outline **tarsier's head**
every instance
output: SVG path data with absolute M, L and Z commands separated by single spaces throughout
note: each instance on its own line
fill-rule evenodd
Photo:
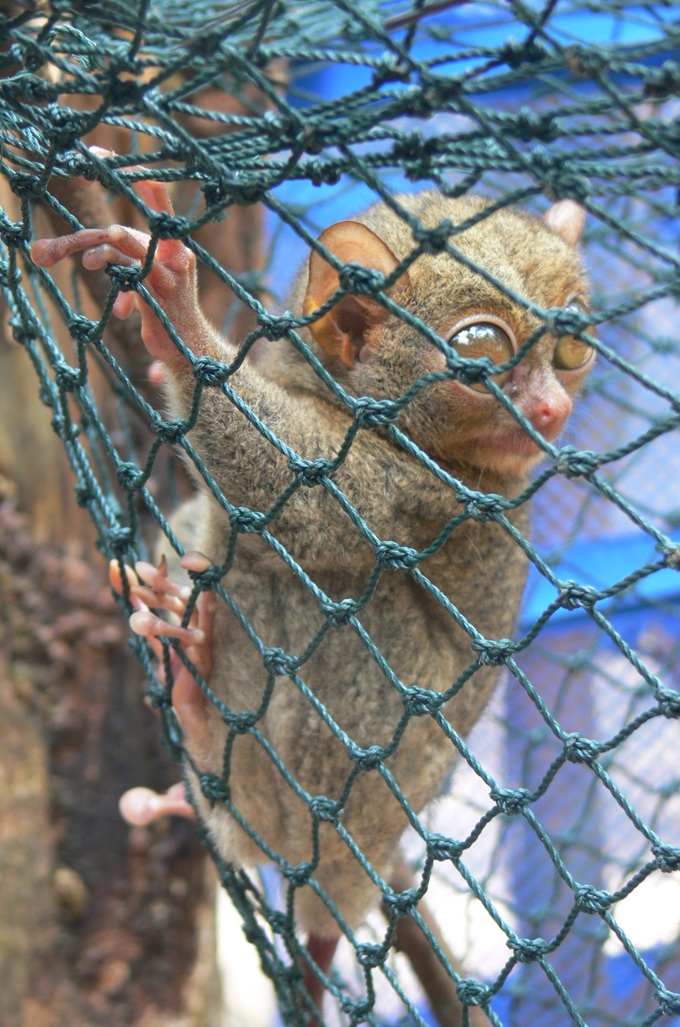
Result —
M 488 358 L 495 368 L 508 363 L 530 339 L 532 344 L 514 365 L 492 375 L 491 381 L 545 440 L 554 442 L 567 421 L 573 400 L 594 363 L 594 351 L 587 343 L 571 335 L 552 331 L 538 312 L 561 307 L 576 315 L 587 313 L 587 291 L 582 262 L 576 248 L 584 221 L 584 210 L 572 200 L 558 201 L 541 219 L 511 208 L 484 214 L 491 202 L 475 196 L 452 200 L 429 192 L 396 198 L 421 225 L 433 227 L 447 220 L 457 227 L 472 220 L 474 224 L 448 237 L 460 258 L 448 252 L 422 253 L 387 291 L 391 299 L 420 320 L 443 340 L 440 348 L 404 320 L 392 314 L 368 295 L 347 295 L 309 328 L 335 375 L 351 393 L 396 399 L 425 375 L 457 368 L 459 357 Z M 543 453 L 483 378 L 467 382 L 454 376 L 426 384 L 404 408 L 397 422 L 417 444 L 452 470 L 524 475 Z M 343 263 L 355 262 L 389 276 L 417 245 L 405 220 L 380 203 L 353 220 L 338 222 L 324 231 L 319 241 Z M 336 270 L 315 250 L 310 258 L 309 277 L 303 308 L 309 315 L 328 301 L 340 285 Z

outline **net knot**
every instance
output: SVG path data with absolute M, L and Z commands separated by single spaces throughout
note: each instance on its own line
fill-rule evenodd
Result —
M 574 308 L 562 308 L 556 307 L 549 309 L 546 313 L 546 324 L 551 333 L 559 337 L 571 335 L 577 335 L 590 327 L 590 318 Z
M 680 86 L 680 63 L 673 60 L 666 60 L 657 68 L 644 69 L 644 95 L 658 99 L 676 95 Z
M 163 420 L 157 421 L 153 426 L 156 433 L 162 441 L 171 444 L 177 443 L 183 436 L 185 430 L 186 422 L 181 418 L 169 421 Z
M 285 936 L 290 930 L 287 916 L 284 912 L 277 910 L 269 910 L 267 914 L 267 921 L 275 935 Z
M 440 834 L 430 834 L 427 839 L 427 852 L 429 857 L 433 860 L 438 862 L 458 859 L 464 850 L 462 843 L 455 841 L 451 838 Z
M 230 375 L 229 368 L 222 362 L 214 359 L 206 355 L 202 355 L 195 360 L 192 367 L 192 372 L 196 380 L 203 384 L 210 385 L 215 385 L 223 383 Z
M 341 172 L 339 168 L 328 162 L 324 162 L 319 160 L 312 160 L 306 166 L 306 172 L 312 184 L 318 186 L 326 184 L 331 185 L 337 184 L 341 177 Z
M 512 131 L 518 137 L 526 141 L 537 140 L 548 142 L 552 141 L 559 137 L 559 128 L 551 114 L 542 115 L 527 108 L 522 108 L 514 120 Z
M 149 227 L 152 234 L 158 238 L 164 240 L 180 240 L 186 238 L 190 231 L 190 225 L 187 219 L 181 216 L 171 214 L 166 211 L 157 211 L 152 214 L 149 219 Z
M 95 499 L 95 495 L 91 487 L 85 483 L 78 483 L 74 488 L 77 504 L 82 507 L 88 506 L 90 502 Z
M 21 221 L 17 222 L 11 221 L 4 215 L 0 217 L 0 237 L 10 250 L 15 248 L 23 243 L 27 236 L 26 227 Z
M 321 603 L 321 610 L 326 616 L 333 627 L 339 627 L 347 624 L 350 620 L 358 611 L 359 607 L 355 601 L 349 598 L 346 598 L 337 602 L 329 601 L 325 601 Z
M 238 507 L 231 511 L 229 518 L 230 524 L 233 529 L 237 531 L 246 533 L 259 532 L 263 526 L 264 518 L 262 514 L 245 507 Z
M 383 57 L 373 72 L 373 85 L 379 87 L 389 82 L 408 82 L 411 77 L 411 69 L 395 54 L 389 54 Z
M 41 197 L 44 189 L 40 184 L 40 180 L 37 176 L 24 172 L 17 172 L 10 178 L 10 186 L 15 195 L 23 199 L 36 199 Z M 25 236 L 25 229 L 20 223 L 15 226 L 19 231 L 19 243 Z M 9 240 L 3 230 L 3 241 L 9 242 Z
M 229 789 L 226 783 L 220 776 L 210 773 L 206 773 L 199 776 L 199 783 L 202 794 L 210 803 L 212 807 L 218 802 L 224 802 L 229 800 Z
M 71 392 L 83 385 L 83 381 L 82 372 L 63 361 L 59 361 L 55 368 L 55 377 L 56 383 L 60 390 L 67 392 Z
M 426 139 L 421 132 L 415 131 L 402 133 L 395 141 L 393 148 L 395 160 L 401 163 L 418 164 L 418 173 L 424 170 L 430 165 L 432 153 L 436 153 L 439 144 L 436 138 Z M 419 173 L 417 177 L 422 177 Z
M 565 59 L 567 66 L 572 73 L 578 77 L 594 77 L 607 70 L 609 65 L 606 56 L 601 51 L 578 44 L 574 44 L 565 48 Z
M 3 83 L 3 90 L 10 99 L 16 96 L 20 97 L 22 101 L 33 100 L 41 102 L 46 102 L 52 99 L 54 95 L 54 85 L 50 82 L 46 81 L 39 77 L 30 75 L 22 75 L 15 79 L 8 77 Z M 9 50 L 10 55 L 14 54 L 16 44 L 12 44 Z M 20 49 L 17 58 L 17 63 L 21 63 Z M 3 27 L 8 19 L 4 16 L 2 21 Z
M 303 861 L 296 865 L 286 868 L 284 875 L 291 883 L 294 887 L 301 887 L 307 884 L 312 876 L 313 866 L 309 861 Z
M 339 812 L 339 804 L 335 801 L 323 795 L 317 795 L 310 798 L 308 805 L 309 810 L 313 818 L 319 821 L 331 823 L 337 823 Z
M 273 316 L 264 311 L 259 314 L 257 319 L 263 336 L 269 341 L 275 341 L 287 335 L 290 330 L 294 325 L 296 320 L 291 312 L 287 311 L 279 316 Z
M 661 986 L 656 993 L 657 999 L 664 1014 L 668 1016 L 676 1016 L 680 1014 L 680 994 L 671 992 Z
M 532 151 L 529 158 L 534 167 L 536 173 L 554 192 L 559 197 L 567 197 L 582 200 L 586 199 L 591 191 L 588 180 L 565 165 L 562 155 L 553 153 L 544 148 L 542 144 L 538 144 Z
M 143 106 L 143 97 L 146 86 L 139 81 L 133 78 L 125 79 L 111 76 L 109 80 L 107 93 L 110 103 L 116 106 L 123 106 L 138 109 Z
M 400 409 L 392 401 L 364 396 L 357 399 L 354 404 L 353 417 L 355 424 L 363 428 L 373 428 L 385 426 L 396 421 Z
M 120 291 L 124 292 L 134 290 L 142 279 L 142 268 L 138 266 L 132 266 L 112 263 L 107 265 L 107 273 L 113 285 Z
M 564 743 L 564 750 L 566 758 L 573 763 L 588 763 L 597 758 L 600 753 L 600 746 L 594 741 L 589 739 L 578 733 L 573 733 L 566 736 Z
M 331 465 L 327 459 L 323 458 L 318 458 L 314 460 L 306 460 L 297 456 L 289 457 L 288 466 L 293 472 L 298 482 L 302 485 L 308 487 L 312 487 L 322 482 L 328 475 Z
M 465 385 L 470 386 L 480 382 L 484 383 L 493 371 L 494 365 L 492 360 L 487 356 L 474 359 L 460 357 L 454 348 L 446 346 L 444 350 L 445 361 L 447 370 L 453 373 L 456 379 Z
M 400 918 L 408 915 L 416 908 L 418 892 L 417 888 L 410 888 L 400 892 L 392 893 L 384 898 L 384 903 L 390 911 Z
M 43 123 L 45 130 L 55 147 L 63 151 L 74 149 L 84 131 L 80 118 L 72 111 L 67 110 L 55 103 L 49 103 L 47 111 L 47 116 Z
M 399 544 L 393 541 L 386 540 L 379 543 L 376 548 L 376 556 L 379 564 L 383 567 L 401 570 L 412 568 L 418 563 L 418 554 L 416 550 Z
M 224 573 L 222 568 L 218 565 L 213 564 L 202 570 L 189 570 L 188 574 L 191 581 L 198 585 L 201 591 L 211 591 L 220 583 Z
M 268 647 L 264 650 L 263 657 L 263 662 L 266 669 L 277 676 L 290 676 L 295 673 L 297 664 L 295 658 L 286 653 L 281 649 L 277 647 Z
M 505 664 L 509 658 L 511 658 L 517 650 L 517 646 L 512 640 L 505 638 L 497 640 L 481 639 L 473 639 L 470 644 L 472 649 L 479 653 L 479 663 L 484 666 L 499 666 Z
M 680 693 L 676 691 L 666 688 L 660 688 L 657 693 L 657 698 L 660 710 L 665 718 L 669 719 L 677 719 L 680 715 Z
M 358 1000 L 354 1000 L 347 997 L 343 999 L 341 1004 L 343 1012 L 350 1018 L 349 1022 L 353 1025 L 358 1024 L 366 1023 L 366 1017 L 372 1012 L 374 1005 L 374 1000 L 368 997 Z
M 82 315 L 75 315 L 68 320 L 68 328 L 71 335 L 76 342 L 89 343 L 97 339 L 99 332 L 99 324 Z
M 550 946 L 544 939 L 540 938 L 526 939 L 518 938 L 516 939 L 510 939 L 506 942 L 507 946 L 513 950 L 520 963 L 530 963 L 536 960 L 550 951 Z
M 664 873 L 670 873 L 680 870 L 680 849 L 672 846 L 660 843 L 657 843 L 652 846 L 652 851 L 655 857 L 658 868 Z
M 134 534 L 131 528 L 125 525 L 113 525 L 108 528 L 104 534 L 105 546 L 105 550 L 107 554 L 111 553 L 116 556 L 121 557 L 127 552 L 133 540 Z
M 416 242 L 420 242 L 422 250 L 426 253 L 434 255 L 445 251 L 448 245 L 448 240 L 453 230 L 453 226 L 450 220 L 444 218 L 438 225 L 428 228 L 424 226 L 420 225 L 413 229 L 413 236 Z
M 529 63 L 537 63 L 545 59 L 548 54 L 546 47 L 536 40 L 532 40 L 526 43 L 511 38 L 505 43 L 500 52 L 499 56 L 501 60 L 507 64 L 513 69 L 518 69 L 522 64 Z
M 459 981 L 456 987 L 457 994 L 462 1004 L 469 1006 L 480 1006 L 486 1004 L 490 999 L 489 988 L 472 978 L 464 978 Z
M 426 689 L 417 685 L 413 685 L 403 693 L 402 700 L 408 714 L 412 716 L 418 716 L 431 715 L 437 713 L 443 704 L 444 701 L 442 695 L 438 692 Z
M 350 757 L 356 764 L 358 768 L 364 771 L 379 769 L 386 754 L 385 749 L 377 745 L 373 745 L 365 749 L 353 748 L 349 752 Z
M 121 462 L 116 469 L 116 477 L 120 484 L 128 491 L 134 491 L 142 487 L 145 481 L 145 477 L 141 470 L 133 462 Z
M 383 275 L 379 272 L 355 262 L 349 262 L 342 267 L 338 273 L 340 284 L 343 290 L 354 295 L 369 295 L 373 296 L 383 288 L 385 279 Z
M 204 182 L 201 187 L 201 191 L 204 197 L 206 207 L 210 209 L 223 206 L 229 193 L 229 187 L 226 181 L 222 178 L 218 176 L 208 181 Z
M 51 420 L 51 426 L 54 432 L 64 441 L 73 441 L 80 435 L 81 431 L 80 427 L 72 422 L 69 418 L 66 418 L 60 414 L 55 414 Z
M 257 721 L 257 717 L 254 712 L 245 710 L 232 713 L 226 713 L 223 717 L 224 721 L 235 734 L 248 734 Z
M 386 956 L 386 951 L 383 946 L 375 943 L 369 943 L 365 942 L 357 945 L 356 950 L 357 958 L 363 968 L 368 969 L 374 969 L 380 966 L 384 963 Z
M 464 85 L 458 78 L 440 78 L 435 81 L 431 81 L 421 93 L 421 103 L 416 102 L 416 107 L 420 106 L 422 112 L 433 112 L 438 110 L 444 105 L 455 99 L 460 95 Z
M 580 911 L 590 914 L 600 914 L 606 912 L 612 904 L 612 896 L 606 891 L 597 889 L 591 885 L 582 885 L 577 888 L 575 894 L 576 903 Z
M 266 186 L 255 181 L 251 181 L 232 185 L 232 192 L 235 202 L 241 205 L 246 206 L 261 202 L 266 194 Z
M 502 813 L 508 816 L 513 816 L 518 814 L 530 804 L 531 800 L 531 792 L 524 788 L 518 788 L 516 789 L 492 789 L 490 795 Z
M 8 318 L 8 324 L 11 330 L 13 339 L 18 343 L 24 346 L 31 343 L 35 340 L 38 333 L 36 327 L 30 318 L 25 320 L 17 316 Z M 46 405 L 51 405 L 47 392 L 41 389 L 40 396 L 42 402 Z M 4 279 L 4 277 L 0 272 L 0 285 L 3 286 L 7 284 Z
M 31 38 L 24 40 L 17 40 L 10 46 L 9 51 L 14 59 L 23 66 L 27 72 L 37 73 L 46 62 L 47 58 L 45 49 L 36 44 Z M 3 23 L 5 20 L 5 16 L 3 16 Z
M 665 545 L 661 545 L 657 547 L 662 554 L 668 567 L 676 571 L 680 571 L 680 544 L 669 543 Z
M 464 506 L 465 512 L 476 521 L 484 522 L 495 519 L 499 514 L 503 512 L 505 502 L 502 496 L 498 494 L 492 493 L 484 494 L 478 493 L 466 499 Z
M 571 445 L 563 446 L 560 451 L 556 466 L 558 471 L 566 477 L 576 477 L 589 475 L 597 470 L 601 462 L 598 454 L 587 450 L 578 450 Z
M 36 337 L 37 333 L 36 328 L 32 321 L 27 319 L 26 321 L 18 316 L 14 316 L 8 319 L 8 324 L 12 332 L 12 336 L 17 343 L 24 345 L 32 342 Z M 4 276 L 0 275 L 0 284 L 5 286 Z M 49 405 L 45 398 L 40 398 Z
M 581 608 L 588 610 L 592 609 L 595 605 L 598 599 L 598 592 L 593 588 L 570 580 L 561 583 L 559 588 L 560 604 L 564 609 L 571 610 Z

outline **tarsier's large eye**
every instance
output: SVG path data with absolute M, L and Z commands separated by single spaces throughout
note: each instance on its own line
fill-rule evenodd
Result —
M 508 335 L 500 326 L 490 322 L 481 321 L 464 326 L 449 339 L 449 344 L 461 357 L 473 359 L 488 357 L 494 365 L 499 365 L 504 363 L 514 355 L 514 347 Z M 498 386 L 502 386 L 509 376 L 510 370 L 490 377 Z M 486 387 L 482 381 L 470 383 L 469 387 L 477 391 L 487 391 Z
M 555 348 L 552 361 L 555 368 L 561 370 L 577 370 L 587 365 L 594 358 L 594 350 L 588 343 L 572 336 L 567 335 L 558 339 Z M 588 315 L 588 310 L 584 303 L 578 299 L 574 299 L 567 304 L 566 310 L 572 310 L 580 314 Z

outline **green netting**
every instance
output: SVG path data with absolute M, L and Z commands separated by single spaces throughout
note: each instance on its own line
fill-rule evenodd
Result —
M 461 965 L 454 968 L 432 939 L 464 1002 L 480 1006 L 491 1024 L 647 1025 L 680 1021 L 677 726 L 679 460 L 672 436 L 680 418 L 677 245 L 680 83 L 678 6 L 672 3 L 549 3 L 249 2 L 227 5 L 165 1 L 71 4 L 55 1 L 44 10 L 2 15 L 0 102 L 1 170 L 7 203 L 0 220 L 2 285 L 14 338 L 35 366 L 37 387 L 74 468 L 78 500 L 92 513 L 102 553 L 128 562 L 151 551 L 159 527 L 181 549 L 166 519 L 185 486 L 169 454 L 183 449 L 232 520 L 232 547 L 254 529 L 305 583 L 326 620 L 303 653 L 264 643 L 253 626 L 243 622 L 271 691 L 290 683 L 305 692 L 305 664 L 333 630 L 359 632 L 372 585 L 350 605 L 333 601 L 269 532 L 270 521 L 301 487 L 323 489 L 353 511 L 332 481 L 357 433 L 383 427 L 405 451 L 415 451 L 395 420 L 411 396 L 386 407 L 348 397 L 317 367 L 349 409 L 346 447 L 318 463 L 303 460 L 264 422 L 260 433 L 291 460 L 290 486 L 264 516 L 223 496 L 192 445 L 191 422 L 168 421 L 154 390 L 141 385 L 133 353 L 107 334 L 118 288 L 143 288 L 138 274 L 112 267 L 110 294 L 93 308 L 79 279 L 54 278 L 30 264 L 29 247 L 48 208 L 77 230 L 62 183 L 79 176 L 95 177 L 133 206 L 140 225 L 150 213 L 132 190 L 138 162 L 177 190 L 180 217 L 151 219 L 151 236 L 184 238 L 223 292 L 227 331 L 245 314 L 242 353 L 280 338 L 303 350 L 299 312 L 281 314 L 292 275 L 322 227 L 382 197 L 433 185 L 449 196 L 485 192 L 499 208 L 514 203 L 541 212 L 551 197 L 577 198 L 589 211 L 584 250 L 592 282 L 598 362 L 565 438 L 547 456 L 521 501 L 534 500 L 532 542 L 512 529 L 533 565 L 524 611 L 512 641 L 485 638 L 471 625 L 470 673 L 494 662 L 507 668 L 488 714 L 467 740 L 451 736 L 460 757 L 445 796 L 418 817 L 412 810 L 405 850 L 420 888 L 397 893 L 376 875 L 390 912 L 347 934 L 327 986 L 326 1023 L 431 1023 L 417 983 L 391 949 L 397 917 L 418 914 L 425 892 Z M 296 893 L 313 885 L 314 862 L 292 867 L 274 853 L 284 882 L 215 861 L 276 991 L 283 1022 L 298 1023 L 303 940 L 295 928 Z M 266 254 L 240 273 L 197 241 L 199 229 L 258 203 L 265 209 Z M 357 531 L 375 547 L 375 574 L 408 573 L 427 586 L 427 554 L 374 536 L 358 512 Z M 423 682 L 399 682 L 368 637 L 365 657 L 380 662 L 389 683 L 404 694 L 409 715 L 433 716 L 447 730 L 440 697 Z M 510 525 L 508 501 L 474 492 L 453 479 L 450 489 L 465 511 L 446 526 L 448 535 L 468 519 Z M 181 736 L 148 646 L 134 639 L 172 748 L 181 756 Z M 230 709 L 215 699 L 233 738 L 241 731 L 261 739 L 262 755 L 288 773 L 257 727 L 264 708 Z M 387 751 L 347 739 L 349 790 L 358 775 L 384 774 Z M 240 404 L 228 381 L 235 367 L 197 362 L 196 404 L 210 390 Z M 405 218 L 412 256 L 456 246 L 455 225 L 431 233 Z M 229 551 L 221 568 L 196 577 L 195 597 L 209 587 L 236 610 L 229 588 Z M 343 837 L 341 808 L 301 790 L 315 825 L 329 821 Z M 202 776 L 204 795 L 229 807 L 228 772 Z M 86 148 L 95 130 L 122 154 L 106 161 Z M 220 92 L 241 98 L 237 114 L 220 102 Z M 453 371 L 468 382 L 481 372 L 458 363 Z M 376 290 L 354 273 L 343 285 Z

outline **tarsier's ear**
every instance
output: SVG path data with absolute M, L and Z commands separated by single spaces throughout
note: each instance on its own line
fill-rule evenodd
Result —
M 579 242 L 585 221 L 586 213 L 585 208 L 576 201 L 571 199 L 557 200 L 546 212 L 543 218 L 548 227 L 562 238 L 567 243 L 575 245 Z
M 316 341 L 328 355 L 337 357 L 350 368 L 357 363 L 368 329 L 387 320 L 388 312 L 369 295 L 346 295 L 329 312 L 309 325 L 310 332 Z M 319 237 L 319 241 L 343 263 L 354 262 L 387 275 L 391 274 L 399 262 L 388 246 L 370 229 L 361 223 L 352 221 L 340 221 L 328 227 Z M 303 304 L 303 313 L 308 316 L 323 305 L 339 288 L 339 277 L 335 269 L 315 250 L 310 255 L 308 284 Z M 397 286 L 408 285 L 408 273 L 404 273 L 388 292 L 389 296 Z

